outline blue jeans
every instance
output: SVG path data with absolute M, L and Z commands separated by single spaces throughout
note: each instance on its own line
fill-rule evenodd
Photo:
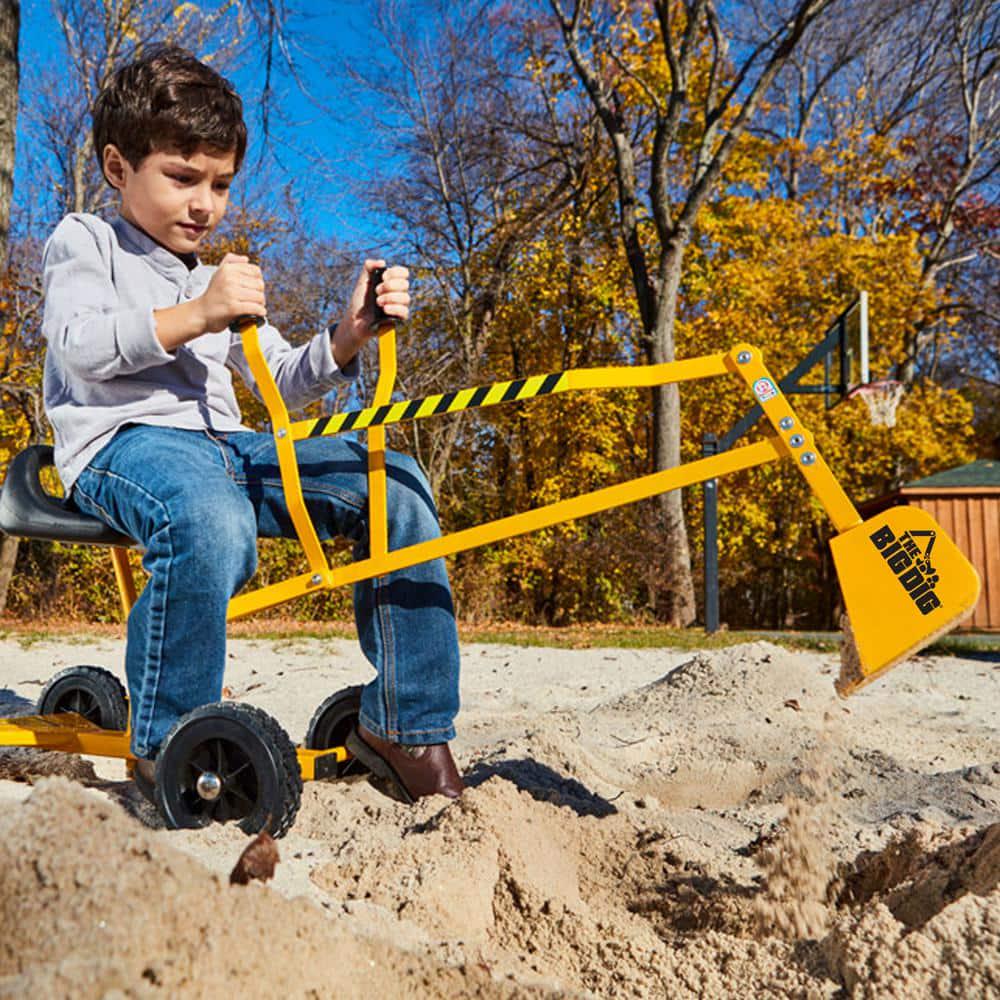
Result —
M 172 725 L 187 711 L 222 698 L 228 601 L 254 576 L 257 560 L 257 537 L 295 537 L 283 495 L 273 436 L 249 431 L 227 434 L 131 424 L 118 432 L 75 481 L 72 496 L 79 507 L 141 543 L 148 580 L 128 619 L 126 669 L 131 706 L 132 752 L 139 757 L 153 757 Z M 355 616 L 362 649 L 377 673 L 361 694 L 361 723 L 379 737 L 406 744 L 431 744 L 452 740 L 459 703 L 459 651 L 452 599 L 444 560 L 438 559 L 355 585 Z M 367 452 L 359 443 L 333 436 L 303 440 L 296 445 L 305 502 L 321 539 L 342 535 L 355 542 L 356 558 L 368 555 Z M 439 536 L 439 523 L 426 478 L 411 456 L 386 451 L 389 547 L 394 550 Z

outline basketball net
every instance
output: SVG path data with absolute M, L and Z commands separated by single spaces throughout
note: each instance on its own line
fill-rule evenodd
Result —
M 858 386 L 850 395 L 860 397 L 867 406 L 872 426 L 895 427 L 897 409 L 903 395 L 905 387 L 903 383 L 893 380 L 881 380 Z

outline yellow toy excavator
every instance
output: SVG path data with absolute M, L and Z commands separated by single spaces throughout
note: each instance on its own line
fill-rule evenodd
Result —
M 725 352 L 657 365 L 569 370 L 393 403 L 396 370 L 395 332 L 384 333 L 379 340 L 380 371 L 372 407 L 293 423 L 260 349 L 256 319 L 246 316 L 235 325 L 272 422 L 287 505 L 310 568 L 306 573 L 233 597 L 227 614 L 233 619 L 312 592 L 370 578 L 772 461 L 793 462 L 837 528 L 831 547 L 854 639 L 845 643 L 844 666 L 836 690 L 848 696 L 959 623 L 976 606 L 980 585 L 975 569 L 928 514 L 916 508 L 894 507 L 863 522 L 754 346 L 740 344 Z M 573 390 L 655 386 L 716 377 L 734 378 L 746 385 L 772 427 L 772 434 L 755 443 L 401 549 L 387 549 L 385 427 L 390 424 Z M 303 747 L 294 747 L 279 725 L 259 710 L 227 704 L 198 708 L 159 751 L 168 761 L 156 799 L 168 827 L 198 826 L 231 819 L 251 833 L 267 825 L 275 837 L 288 831 L 298 807 L 302 779 L 336 777 L 350 760 L 343 741 L 358 713 L 358 688 L 350 688 L 329 697 L 315 714 Z M 345 567 L 330 567 L 303 500 L 294 442 L 350 430 L 367 432 L 370 521 L 370 556 Z M 37 716 L 0 720 L 0 746 L 33 746 L 129 759 L 126 695 L 115 677 L 105 671 L 83 666 L 57 675 L 43 693 Z M 128 614 L 137 596 L 126 550 L 134 543 L 44 492 L 37 474 L 51 459 L 51 449 L 36 445 L 12 461 L 0 498 L 0 529 L 17 536 L 110 545 L 124 613 Z

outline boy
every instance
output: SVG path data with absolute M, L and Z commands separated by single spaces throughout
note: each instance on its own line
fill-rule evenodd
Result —
M 55 432 L 56 464 L 66 489 L 78 507 L 140 542 L 149 579 L 129 618 L 126 655 L 136 785 L 151 795 L 155 754 L 172 726 L 186 711 L 221 699 L 227 603 L 255 572 L 257 536 L 294 536 L 282 491 L 273 437 L 243 427 L 230 379 L 234 370 L 255 390 L 238 335 L 229 332 L 230 321 L 245 313 L 266 317 L 265 286 L 260 268 L 230 253 L 217 268 L 201 264 L 196 251 L 225 215 L 230 183 L 241 165 L 247 142 L 241 100 L 228 82 L 181 48 L 161 45 L 119 70 L 94 102 L 94 146 L 105 178 L 120 194 L 119 216 L 110 224 L 93 215 L 74 213 L 63 219 L 44 246 L 45 405 Z M 378 676 L 364 688 L 352 749 L 373 771 L 388 776 L 407 801 L 433 793 L 456 797 L 464 787 L 448 748 L 458 707 L 459 655 L 451 596 L 443 559 L 357 585 L 354 597 L 359 639 Z M 259 329 L 265 355 L 290 410 L 357 376 L 359 348 L 373 336 L 374 303 L 399 322 L 407 318 L 410 299 L 406 269 L 389 267 L 375 289 L 368 276 L 382 261 L 367 260 L 341 320 L 296 349 L 266 322 Z M 364 552 L 367 537 L 366 456 L 363 446 L 340 437 L 322 437 L 297 444 L 304 496 L 320 536 L 347 535 Z M 386 452 L 390 548 L 410 545 L 439 535 L 436 510 L 418 464 L 406 455 Z

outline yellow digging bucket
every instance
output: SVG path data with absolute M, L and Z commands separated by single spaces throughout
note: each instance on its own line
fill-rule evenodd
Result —
M 849 695 L 958 624 L 971 613 L 979 597 L 980 581 L 976 570 L 929 514 L 915 507 L 897 505 L 833 537 L 831 548 L 854 640 L 853 650 L 848 635 L 837 690 L 842 696 Z

